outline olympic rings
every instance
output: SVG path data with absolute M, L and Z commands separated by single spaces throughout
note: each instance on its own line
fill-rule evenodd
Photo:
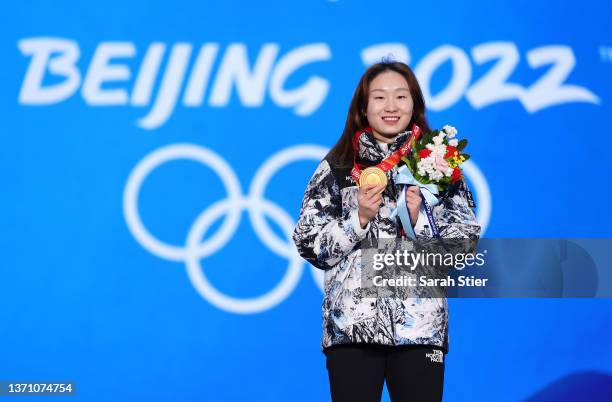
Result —
M 123 194 L 123 210 L 128 228 L 137 241 L 152 254 L 167 260 L 184 262 L 192 284 L 204 299 L 222 310 L 238 314 L 252 314 L 262 312 L 277 306 L 295 289 L 301 277 L 304 262 L 295 249 L 291 236 L 295 224 L 288 213 L 277 204 L 264 198 L 267 185 L 276 173 L 288 164 L 302 160 L 320 161 L 327 153 L 329 149 L 314 145 L 297 145 L 283 150 L 268 158 L 255 174 L 247 195 L 243 196 L 239 180 L 230 165 L 220 156 L 211 150 L 194 144 L 172 144 L 154 151 L 142 159 L 129 175 Z M 201 212 L 190 227 L 184 246 L 178 246 L 165 243 L 150 233 L 141 220 L 138 207 L 140 189 L 146 179 L 152 171 L 168 162 L 182 159 L 192 160 L 210 168 L 219 176 L 227 193 L 227 198 L 216 202 Z M 261 296 L 245 299 L 231 297 L 221 292 L 210 283 L 204 274 L 200 261 L 218 252 L 235 235 L 243 211 L 247 211 L 255 232 L 266 247 L 279 256 L 288 259 L 287 269 L 279 284 Z M 485 232 L 491 213 L 491 197 L 486 179 L 473 161 L 469 160 L 462 166 L 475 191 L 478 208 L 478 219 Z M 221 216 L 225 217 L 219 229 L 206 241 L 202 240 L 210 226 Z M 323 271 L 310 266 L 312 276 L 319 289 L 323 291 Z M 286 238 L 279 238 L 267 223 L 265 217 L 272 219 L 281 229 Z

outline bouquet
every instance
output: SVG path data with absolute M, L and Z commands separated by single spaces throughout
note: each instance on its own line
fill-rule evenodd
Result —
M 457 131 L 455 127 L 446 124 L 441 130 L 436 129 L 430 133 L 426 133 L 412 144 L 413 153 L 412 158 L 403 157 L 402 160 L 417 181 L 423 184 L 435 184 L 440 192 L 447 190 L 450 185 L 460 180 L 462 176 L 462 171 L 459 166 L 471 157 L 467 154 L 462 152 L 468 143 L 467 139 L 458 140 L 456 137 Z
M 432 231 L 436 237 L 440 237 L 433 217 L 432 208 L 440 202 L 439 195 L 448 191 L 452 185 L 456 187 L 462 176 L 460 165 L 471 157 L 467 154 L 462 152 L 467 145 L 467 139 L 457 140 L 456 136 L 457 130 L 450 125 L 446 125 L 440 130 L 434 130 L 430 133 L 426 133 L 419 137 L 414 137 L 411 143 L 412 157 L 402 157 L 395 178 L 395 183 L 403 186 L 398 195 L 397 206 L 391 216 L 399 215 L 405 233 L 414 239 L 415 235 L 410 219 L 405 199 L 405 192 L 406 186 L 415 185 L 420 187 L 423 206 Z

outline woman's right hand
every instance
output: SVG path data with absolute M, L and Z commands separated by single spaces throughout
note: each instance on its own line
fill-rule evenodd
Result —
M 382 184 L 377 185 L 375 184 L 368 184 L 359 188 L 358 197 L 358 206 L 359 204 L 358 214 L 361 227 L 365 228 L 370 220 L 377 214 L 382 202 L 382 197 L 381 192 L 385 189 L 386 185 Z

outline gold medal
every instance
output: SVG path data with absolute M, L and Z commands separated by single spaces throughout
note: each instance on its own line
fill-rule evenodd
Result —
M 383 170 L 377 167 L 369 167 L 362 171 L 359 181 L 359 186 L 361 187 L 368 184 L 377 184 L 375 185 L 384 184 L 386 187 L 387 181 L 387 177 Z

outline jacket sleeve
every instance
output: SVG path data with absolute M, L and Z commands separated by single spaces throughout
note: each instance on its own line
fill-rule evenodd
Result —
M 358 215 L 358 211 L 355 207 L 343 213 L 341 192 L 328 162 L 325 158 L 320 163 L 310 180 L 305 191 L 301 207 L 299 218 L 292 237 L 300 255 L 314 266 L 321 269 L 329 269 L 338 263 L 348 254 L 365 238 L 370 227 L 370 223 L 364 228 L 360 227 Z
M 481 227 L 477 221 L 473 209 L 468 200 L 468 195 L 471 200 L 471 194 L 464 180 L 453 195 L 444 199 L 442 203 L 433 208 L 433 215 L 441 237 L 448 239 L 452 238 L 457 239 L 459 238 L 476 240 L 480 237 Z M 422 240 L 430 238 L 433 236 L 428 219 L 422 206 L 420 213 L 414 228 L 417 238 Z

